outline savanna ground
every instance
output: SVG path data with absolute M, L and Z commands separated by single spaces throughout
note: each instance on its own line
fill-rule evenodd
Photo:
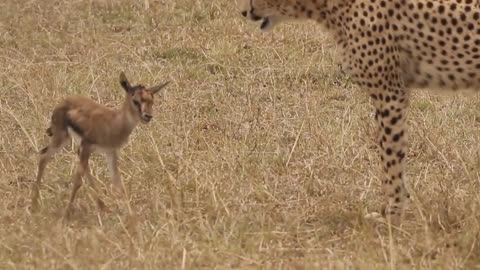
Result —
M 381 206 L 378 158 L 374 142 L 375 130 L 369 98 L 342 74 L 334 60 L 335 46 L 320 28 L 311 23 L 282 25 L 269 35 L 260 33 L 257 25 L 243 20 L 233 1 L 170 0 L 145 1 L 81 0 L 5 0 L 0 3 L 0 269 L 252 269 L 261 268 L 284 269 L 412 269 L 438 269 L 473 268 L 480 265 L 479 219 L 480 116 L 478 96 L 461 94 L 439 95 L 432 92 L 414 92 L 410 115 L 411 145 L 408 163 L 409 184 L 415 200 L 406 221 L 400 229 L 386 227 L 363 219 L 364 214 Z M 97 154 L 92 163 L 93 174 L 101 181 L 111 213 L 98 213 L 88 187 L 81 188 L 73 219 L 61 220 L 69 193 L 76 155 L 70 145 L 49 164 L 42 191 L 41 211 L 30 213 L 30 188 L 36 172 L 37 151 L 49 141 L 45 133 L 52 109 L 65 95 L 80 94 L 113 106 L 120 104 L 124 94 L 118 83 L 118 75 L 123 69 L 131 81 L 152 84 L 169 79 L 172 83 L 157 101 L 154 121 L 137 129 L 121 154 L 121 172 L 128 191 L 130 210 L 109 193 L 110 181 L 103 157 Z

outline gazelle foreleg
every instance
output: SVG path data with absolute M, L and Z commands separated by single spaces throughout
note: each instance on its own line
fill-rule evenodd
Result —
M 72 214 L 73 210 L 73 205 L 78 191 L 82 185 L 82 178 L 89 169 L 88 162 L 93 150 L 92 145 L 82 140 L 78 153 L 79 157 L 79 162 L 76 168 L 73 178 L 73 185 L 71 194 L 70 199 L 65 212 L 65 216 L 68 217 Z
M 118 154 L 117 150 L 111 150 L 106 153 L 108 164 L 108 165 L 112 180 L 112 191 L 118 195 L 125 195 L 125 192 L 121 178 L 120 172 L 118 166 Z

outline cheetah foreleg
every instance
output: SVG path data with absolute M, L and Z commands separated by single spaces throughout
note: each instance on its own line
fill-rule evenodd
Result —
M 404 170 L 408 146 L 407 141 L 407 129 L 406 120 L 408 105 L 408 90 L 401 90 L 393 88 L 386 91 L 371 91 L 371 95 L 376 111 L 376 121 L 378 125 L 378 136 L 377 141 L 379 148 L 380 157 L 384 174 L 382 178 L 382 190 L 386 198 L 386 204 L 382 212 L 384 217 L 394 223 L 399 223 L 403 215 L 405 207 L 408 202 L 410 197 L 405 184 L 405 174 Z

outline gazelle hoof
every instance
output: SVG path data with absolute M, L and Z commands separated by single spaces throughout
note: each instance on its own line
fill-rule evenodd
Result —
M 97 205 L 98 209 L 102 212 L 110 213 L 111 211 L 101 199 L 97 199 Z
M 117 198 L 121 198 L 125 196 L 125 193 L 123 187 L 120 185 L 113 185 L 112 188 L 112 194 Z

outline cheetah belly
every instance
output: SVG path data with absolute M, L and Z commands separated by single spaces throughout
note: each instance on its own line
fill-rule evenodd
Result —
M 402 52 L 401 60 L 407 86 L 423 88 L 459 90 L 466 89 L 480 90 L 480 19 L 480 9 L 470 4 L 458 5 L 453 0 L 437 1 L 429 1 L 428 4 L 432 6 L 429 10 L 415 8 L 423 1 L 417 0 L 410 0 L 415 3 L 414 8 L 405 13 L 406 18 L 398 22 L 402 38 L 399 45 Z
M 480 90 L 480 72 L 477 72 L 476 65 L 480 65 L 480 60 L 472 61 L 461 61 L 453 56 L 449 57 L 445 56 L 439 59 L 429 59 L 424 55 L 416 55 L 413 53 L 405 57 L 402 66 L 405 82 L 408 87 L 419 88 L 445 89 L 452 90 Z
M 439 60 L 438 62 L 426 61 L 420 61 L 414 54 L 404 61 L 402 67 L 406 86 L 416 88 L 424 88 L 441 89 L 458 90 L 467 89 L 480 90 L 480 73 L 475 72 L 475 67 L 471 65 L 454 65 L 442 64 Z

